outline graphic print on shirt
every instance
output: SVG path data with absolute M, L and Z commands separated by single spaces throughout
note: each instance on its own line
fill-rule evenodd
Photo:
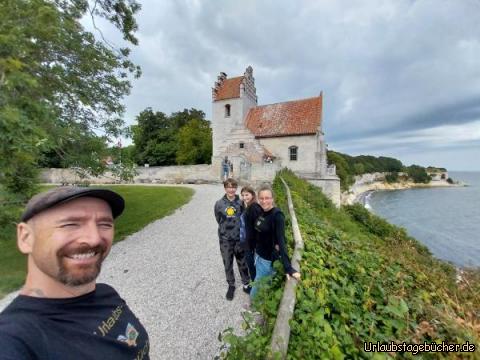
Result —
M 129 323 L 128 324 L 126 330 L 125 335 L 122 334 L 118 336 L 117 340 L 124 342 L 129 346 L 137 346 L 136 342 L 139 335 L 139 333 L 134 327 L 134 326 Z
M 98 330 L 99 330 L 102 336 L 106 336 L 114 326 L 116 324 L 120 317 L 123 313 L 123 305 L 119 305 L 119 306 L 115 308 L 112 312 L 111 316 L 108 319 L 104 320 L 100 326 L 98 326 Z
M 225 209 L 225 212 L 228 218 L 235 217 L 236 211 L 238 211 L 234 208 L 236 207 L 230 206 Z

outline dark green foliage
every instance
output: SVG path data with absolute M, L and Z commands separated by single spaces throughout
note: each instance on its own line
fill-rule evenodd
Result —
M 124 161 L 135 162 L 134 153 L 135 155 L 135 147 L 134 145 L 130 145 L 128 146 L 120 149 L 116 148 L 118 153 L 114 154 L 114 159 L 116 159 L 116 161 Z
M 370 213 L 360 205 L 348 207 L 344 211 L 330 210 L 315 205 L 315 198 L 323 196 L 318 189 L 306 189 L 301 180 L 284 174 L 292 190 L 299 194 L 294 200 L 297 215 L 306 247 L 302 262 L 302 279 L 297 294 L 298 298 L 292 328 L 288 358 L 295 359 L 327 358 L 332 359 L 354 359 L 373 358 L 374 354 L 363 352 L 363 342 L 389 341 L 417 343 L 436 341 L 478 343 L 479 337 L 471 327 L 475 322 L 474 309 L 478 309 L 480 284 L 478 280 L 479 273 L 470 273 L 472 289 L 468 292 L 456 283 L 456 273 L 453 267 L 432 257 L 426 247 L 407 235 L 405 231 Z M 455 358 L 455 354 L 426 354 L 422 358 Z M 399 358 L 415 358 L 410 354 L 404 353 Z
M 341 187 L 345 192 L 354 182 L 354 176 L 366 173 L 372 173 L 377 172 L 388 173 L 385 180 L 390 183 L 396 182 L 399 179 L 398 172 L 406 171 L 409 177 L 416 183 L 428 183 L 431 179 L 424 168 L 417 165 L 413 165 L 405 168 L 399 160 L 392 158 L 382 156 L 378 157 L 362 155 L 358 156 L 352 156 L 328 150 L 328 162 L 336 165 L 337 173 L 341 181 Z M 437 171 L 447 171 L 442 168 L 434 168 L 430 167 L 429 169 Z
M 205 116 L 205 113 L 201 110 L 196 109 L 192 108 L 193 109 L 184 109 L 183 111 L 179 111 L 171 114 L 170 117 L 173 122 L 174 123 L 176 128 L 179 129 L 186 125 L 191 121 L 196 119 L 197 120 L 204 120 Z
M 175 134 L 178 129 L 174 121 L 161 112 L 153 112 L 152 108 L 147 108 L 138 115 L 136 119 L 138 124 L 132 126 L 133 139 L 135 146 L 135 159 L 138 164 L 142 164 L 147 163 L 152 166 L 161 165 L 170 165 L 175 164 L 175 156 L 177 148 L 177 143 L 175 138 Z
M 153 112 L 152 108 L 147 108 L 137 116 L 137 120 L 138 124 L 131 127 L 135 146 L 135 159 L 138 164 L 142 164 L 147 163 L 152 166 L 160 166 L 180 164 L 201 164 L 210 162 L 212 144 L 211 131 L 208 121 L 204 119 L 205 114 L 200 110 L 192 109 L 174 113 L 168 116 L 161 112 Z
M 432 166 L 428 166 L 426 169 L 427 172 L 430 173 L 442 172 L 446 172 L 448 170 L 445 168 L 441 168 Z
M 329 150 L 328 153 L 328 161 L 337 164 L 338 161 L 342 168 L 348 173 L 354 175 L 360 175 L 365 173 L 384 172 L 401 172 L 403 168 L 403 164 L 398 160 L 393 158 L 380 156 L 381 157 L 367 156 L 369 155 L 352 156 Z
M 396 173 L 402 171 L 403 165 L 399 160 L 392 158 L 382 156 L 378 157 L 364 155 L 356 156 L 352 156 L 329 150 L 327 155 L 329 163 L 332 163 L 336 165 L 337 173 L 341 181 L 341 186 L 342 190 L 347 190 L 354 182 L 354 175 L 361 175 L 365 173 L 383 172 Z
M 38 166 L 43 168 L 61 168 L 78 167 L 84 169 L 88 169 L 87 174 L 96 175 L 100 174 L 106 169 L 102 160 L 108 155 L 107 144 L 107 138 L 96 135 L 93 131 L 84 128 L 78 124 L 71 124 L 61 129 L 58 135 L 54 137 L 55 140 L 51 142 L 48 150 L 41 152 L 38 162 Z
M 351 206 L 344 209 L 333 208 L 320 190 L 295 177 L 291 172 L 282 172 L 281 176 L 287 181 L 291 189 L 296 213 L 305 245 L 301 266 L 302 279 L 297 288 L 297 300 L 294 316 L 290 323 L 291 333 L 287 359 L 387 359 L 390 355 L 364 352 L 364 342 L 429 343 L 438 342 L 478 344 L 480 339 L 478 325 L 478 310 L 480 306 L 480 270 L 465 270 L 458 283 L 455 268 L 449 264 L 433 258 L 425 247 L 407 235 L 405 231 L 370 213 L 360 205 Z M 254 354 L 269 343 L 270 331 L 256 334 L 243 348 L 250 344 L 250 359 L 261 359 Z M 415 356 L 410 353 L 397 353 L 395 358 L 408 359 L 420 358 L 427 359 L 460 358 L 458 353 L 425 353 Z M 463 358 L 478 359 L 478 353 L 462 353 Z M 230 359 L 243 359 L 238 350 Z
M 66 166 L 82 167 L 84 173 L 95 174 L 102 171 L 101 160 L 101 150 L 105 148 L 105 138 L 93 135 L 100 130 L 106 136 L 118 136 L 122 131 L 123 122 L 121 118 L 124 110 L 121 100 L 130 90 L 129 76 L 140 76 L 140 69 L 128 59 L 128 49 L 115 49 L 104 41 L 97 40 L 92 33 L 85 31 L 80 21 L 86 15 L 105 18 L 121 30 L 126 40 L 133 44 L 137 42 L 133 34 L 137 27 L 133 16 L 140 8 L 136 1 L 114 0 L 99 0 L 91 4 L 86 0 L 5 0 L 0 3 L 0 184 L 13 196 L 27 198 L 35 189 L 37 166 L 42 165 L 62 164 Z M 50 154 L 53 158 L 47 159 Z
M 394 183 L 398 181 L 399 177 L 398 172 L 391 172 L 386 175 L 385 178 L 388 183 Z
M 354 182 L 353 176 L 355 172 L 351 170 L 346 158 L 342 154 L 328 150 L 328 163 L 336 165 L 336 173 L 340 180 L 341 187 L 344 191 L 348 189 Z
M 453 179 L 449 177 L 446 181 L 450 184 L 453 184 L 454 183 Z
M 407 168 L 407 170 L 408 176 L 416 183 L 427 183 L 431 181 L 431 177 L 427 174 L 426 169 L 422 167 L 417 165 L 412 165 Z
M 212 153 L 212 131 L 210 127 L 210 123 L 208 121 L 201 119 L 193 119 L 179 129 L 178 136 L 178 149 L 176 155 L 176 161 L 178 165 L 187 164 L 210 164 Z

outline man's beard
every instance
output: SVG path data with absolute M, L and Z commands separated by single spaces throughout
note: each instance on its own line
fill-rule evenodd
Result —
M 71 250 L 67 252 L 63 251 L 59 251 L 57 255 L 58 268 L 59 268 L 57 279 L 60 282 L 65 285 L 73 287 L 87 284 L 95 280 L 98 276 L 101 270 L 101 266 L 105 257 L 106 249 L 102 246 L 97 246 L 92 248 L 88 247 L 83 247 L 74 251 Z M 68 267 L 65 263 L 64 258 L 67 254 L 78 253 L 85 253 L 92 251 L 99 255 L 96 263 L 81 268 L 77 271 L 68 268 Z

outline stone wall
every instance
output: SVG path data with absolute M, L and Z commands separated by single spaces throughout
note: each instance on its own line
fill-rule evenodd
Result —
M 169 184 L 176 183 L 221 183 L 221 170 L 219 166 L 205 165 L 187 165 L 185 166 L 143 167 L 139 167 L 136 169 L 138 173 L 134 178 L 133 183 L 142 184 L 155 183 L 160 184 L 165 183 Z M 106 184 L 119 183 L 119 181 L 108 172 L 104 175 L 100 177 L 81 179 L 72 169 L 52 169 L 43 169 L 41 175 L 41 181 L 45 183 L 64 184 L 69 184 L 80 183 L 84 181 L 93 184 Z M 249 184 L 255 187 L 265 182 L 272 182 L 276 174 L 280 169 L 280 164 L 275 163 L 257 163 L 251 164 L 248 178 L 239 178 L 239 171 L 234 172 L 234 177 L 239 180 L 241 185 Z M 340 203 L 340 182 L 337 176 L 326 176 L 325 178 L 317 179 L 307 179 L 313 184 L 320 187 L 327 196 L 338 206 Z
M 250 181 L 273 181 L 277 172 L 281 170 L 280 164 L 276 163 L 254 163 L 251 167 L 251 174 Z
M 341 203 L 341 199 L 340 180 L 337 176 L 330 176 L 320 179 L 309 179 L 308 181 L 314 185 L 321 188 L 323 192 L 335 205 L 335 206 L 340 207 Z
M 220 181 L 220 177 L 213 173 L 211 165 L 187 165 L 185 166 L 144 167 L 139 167 L 136 169 L 138 174 L 134 177 L 134 183 L 197 183 L 216 182 Z M 77 183 L 83 180 L 70 169 L 51 169 L 43 169 L 41 175 L 41 180 L 46 183 L 67 184 Z M 108 172 L 100 177 L 91 178 L 84 179 L 90 183 L 97 184 L 119 183 L 119 181 Z

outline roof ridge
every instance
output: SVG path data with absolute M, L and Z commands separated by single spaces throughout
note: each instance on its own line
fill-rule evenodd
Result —
M 320 95 L 311 97 L 298 99 L 294 100 L 290 100 L 286 101 L 273 103 L 269 104 L 262 105 L 258 105 L 254 108 L 258 108 L 273 105 L 290 103 L 294 102 L 303 101 L 314 99 L 322 97 L 323 94 L 321 93 Z
M 228 77 L 224 80 L 226 81 L 227 80 L 231 80 L 239 78 L 242 78 L 246 76 L 243 75 L 238 76 L 229 78 Z

